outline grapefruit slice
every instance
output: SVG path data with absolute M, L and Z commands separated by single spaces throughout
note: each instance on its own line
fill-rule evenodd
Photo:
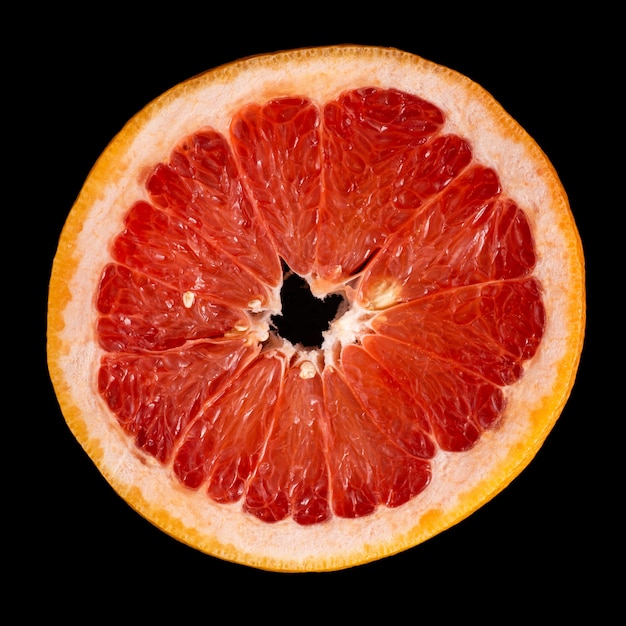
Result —
M 583 253 L 566 195 L 551 164 L 541 150 L 481 87 L 453 71 L 395 49 L 344 46 L 291 51 L 245 59 L 207 72 L 174 87 L 135 116 L 105 150 L 88 177 L 63 229 L 51 276 L 48 319 L 48 359 L 51 378 L 70 429 L 110 484 L 134 509 L 169 534 L 207 554 L 256 567 L 280 571 L 333 570 L 367 562 L 415 546 L 463 519 L 504 488 L 531 460 L 557 420 L 574 382 L 582 345 L 585 316 Z M 340 304 L 318 344 L 301 343 L 278 332 L 284 286 L 296 277 L 315 298 Z

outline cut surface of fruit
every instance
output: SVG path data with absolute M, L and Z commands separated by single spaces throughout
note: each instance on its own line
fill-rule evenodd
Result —
M 67 424 L 110 484 L 131 506 L 164 531 L 207 554 L 256 567 L 280 571 L 334 570 L 366 562 L 412 547 L 462 520 L 504 488 L 532 459 L 559 416 L 573 384 L 582 347 L 585 311 L 583 254 L 566 195 L 546 155 L 480 86 L 451 70 L 398 50 L 351 46 L 290 51 L 241 60 L 183 82 L 147 106 L 112 141 L 94 167 L 68 217 L 54 262 L 49 292 L 48 359 L 51 377 Z M 306 290 L 333 317 L 303 339 L 288 339 L 286 330 L 309 323 L 297 299 Z

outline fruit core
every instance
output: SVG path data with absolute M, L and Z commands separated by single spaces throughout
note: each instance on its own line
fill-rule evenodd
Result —
M 323 334 L 328 330 L 331 324 L 343 311 L 339 311 L 346 301 L 341 294 L 333 293 L 321 298 L 314 296 L 306 280 L 292 272 L 288 271 L 285 276 L 281 291 L 281 313 L 272 317 L 272 324 L 280 336 L 295 345 L 300 345 L 306 348 L 316 347 L 320 349 L 324 340 Z

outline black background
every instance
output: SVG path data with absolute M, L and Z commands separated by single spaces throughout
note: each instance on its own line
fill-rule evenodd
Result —
M 41 282 L 36 311 L 36 389 L 19 396 L 34 409 L 17 414 L 20 459 L 6 472 L 8 482 L 17 477 L 19 496 L 7 541 L 19 547 L 19 561 L 13 568 L 13 584 L 40 593 L 52 583 L 60 586 L 47 605 L 51 613 L 68 615 L 88 605 L 92 617 L 106 610 L 129 615 L 177 614 L 180 620 L 198 614 L 205 621 L 236 616 L 248 620 L 356 620 L 376 614 L 416 621 L 432 615 L 443 619 L 475 617 L 487 622 L 539 616 L 558 617 L 593 610 L 600 624 L 617 591 L 609 574 L 620 549 L 611 531 L 622 489 L 605 498 L 606 474 L 614 475 L 605 456 L 616 414 L 608 410 L 598 380 L 601 344 L 595 327 L 604 247 L 593 230 L 603 205 L 598 196 L 611 168 L 598 153 L 611 99 L 603 68 L 613 52 L 605 28 L 619 17 L 609 14 L 590 16 L 575 8 L 562 16 L 532 8 L 458 10 L 447 5 L 434 9 L 370 5 L 371 14 L 355 3 L 340 11 L 336 2 L 328 7 L 261 5 L 195 9 L 163 5 L 130 18 L 122 11 L 38 15 L 40 27 L 33 31 L 26 21 L 17 25 L 24 32 L 21 48 L 33 54 L 18 60 L 19 87 L 9 105 L 29 119 L 15 149 L 25 152 L 13 161 L 29 201 L 16 207 L 26 225 L 37 223 L 38 259 L 35 272 Z M 47 281 L 60 230 L 88 172 L 106 145 L 132 115 L 171 86 L 211 67 L 253 54 L 298 47 L 343 43 L 371 44 L 401 48 L 460 71 L 486 87 L 539 143 L 561 176 L 583 239 L 588 269 L 588 331 L 577 383 L 558 423 L 531 465 L 500 495 L 462 523 L 410 551 L 368 565 L 327 574 L 275 574 L 227 563 L 194 551 L 163 534 L 129 508 L 106 484 L 66 427 L 48 378 L 45 357 L 45 318 Z M 28 371 L 33 372 L 32 351 L 28 352 Z

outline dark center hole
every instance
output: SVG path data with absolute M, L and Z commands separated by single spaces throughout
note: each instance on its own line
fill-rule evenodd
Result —
M 290 273 L 284 280 L 281 292 L 282 314 L 273 317 L 272 322 L 280 336 L 294 344 L 301 344 L 305 347 L 321 347 L 323 340 L 322 332 L 327 330 L 331 321 L 335 318 L 339 307 L 343 300 L 342 296 L 338 294 L 330 294 L 323 300 L 315 297 L 311 292 L 307 282 L 296 274 Z

